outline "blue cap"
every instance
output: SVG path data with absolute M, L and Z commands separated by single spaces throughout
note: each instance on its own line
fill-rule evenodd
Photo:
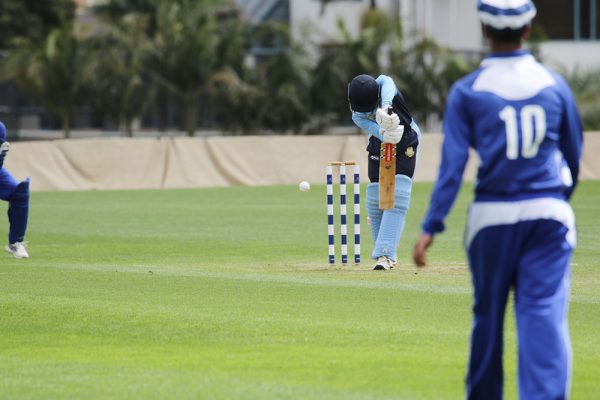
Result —
M 7 136 L 6 135 L 6 128 L 4 124 L 0 121 L 0 140 L 5 141 Z
M 517 30 L 529 25 L 532 20 L 535 16 L 537 11 L 535 6 L 531 0 L 478 0 L 477 9 L 480 20 L 485 25 L 498 30 L 510 29 Z
M 375 79 L 369 75 L 363 74 L 355 77 L 348 86 L 348 98 L 352 110 L 358 112 L 370 112 L 377 108 L 378 104 L 379 104 L 380 90 L 379 86 Z

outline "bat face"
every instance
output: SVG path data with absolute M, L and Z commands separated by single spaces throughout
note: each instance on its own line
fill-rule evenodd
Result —
M 390 143 L 382 143 L 380 150 L 379 184 L 379 208 L 383 210 L 394 208 L 395 181 L 396 167 L 396 146 Z

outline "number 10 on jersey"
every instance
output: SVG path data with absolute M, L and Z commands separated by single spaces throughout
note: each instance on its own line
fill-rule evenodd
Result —
M 538 105 L 526 105 L 521 110 L 519 116 L 514 106 L 507 106 L 502 109 L 499 114 L 500 119 L 505 122 L 506 138 L 507 144 L 506 151 L 506 155 L 509 160 L 516 160 L 520 156 L 524 158 L 534 158 L 537 154 L 540 146 L 546 134 L 546 114 L 544 109 Z M 519 124 L 521 133 L 521 153 L 519 154 Z

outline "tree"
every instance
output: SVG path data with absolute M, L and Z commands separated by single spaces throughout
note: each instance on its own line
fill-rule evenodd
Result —
M 50 1 L 28 0 L 2 0 L 0 3 L 0 49 L 6 49 L 12 47 L 14 39 L 26 39 L 36 42 L 40 42 L 44 40 L 50 31 L 61 26 L 63 22 L 73 21 L 75 5 L 72 0 L 56 0 Z
M 441 47 L 434 41 L 423 36 L 409 48 L 390 53 L 391 74 L 395 79 L 406 98 L 413 114 L 419 121 L 425 121 L 431 116 L 441 119 L 443 115 L 447 94 L 451 86 L 457 79 L 471 71 L 474 67 L 466 62 L 459 56 L 446 49 Z
M 215 92 L 217 122 L 228 129 L 248 133 L 262 129 L 280 131 L 292 130 L 297 133 L 302 131 L 311 117 L 310 88 L 310 69 L 302 48 L 291 43 L 288 26 L 275 22 L 267 22 L 247 32 L 250 42 L 255 48 L 270 49 L 269 54 L 258 58 L 255 66 L 249 67 L 238 64 L 238 70 L 228 68 L 219 72 L 213 81 Z
M 59 116 L 66 139 L 70 136 L 71 121 L 76 108 L 86 101 L 87 85 L 90 80 L 88 65 L 90 60 L 90 52 L 86 43 L 75 36 L 72 23 L 65 23 L 64 25 L 51 31 L 45 40 L 39 44 L 23 39 L 19 40 L 15 49 L 10 52 L 3 65 L 1 79 L 12 79 L 42 102 L 47 110 Z
M 356 39 L 352 37 L 341 20 L 338 23 L 339 29 L 343 39 L 342 46 L 343 51 L 342 56 L 350 77 L 363 73 L 374 75 L 380 74 L 383 70 L 381 63 L 384 55 L 384 47 L 389 44 L 395 42 L 401 42 L 402 38 L 401 25 L 398 23 L 394 24 L 387 15 L 376 9 L 372 9 L 367 11 L 362 15 L 359 34 Z
M 152 78 L 177 96 L 182 101 L 184 118 L 183 125 L 189 136 L 193 136 L 197 125 L 197 114 L 200 96 L 208 96 L 209 85 L 210 79 L 221 69 L 219 54 L 219 25 L 217 21 L 217 10 L 212 1 L 205 0 L 197 1 L 192 0 L 164 1 L 158 0 L 156 15 L 156 30 L 150 39 L 149 52 L 146 61 L 147 70 Z
M 148 22 L 148 17 L 138 13 L 130 13 L 112 20 L 108 32 L 93 39 L 94 45 L 94 56 L 90 67 L 91 73 L 95 78 L 91 83 L 91 89 L 94 94 L 91 98 L 92 104 L 99 113 L 107 116 L 116 124 L 124 127 L 127 136 L 133 136 L 133 121 L 142 114 L 152 100 L 154 92 L 154 87 L 144 73 L 143 61 L 147 50 L 147 37 L 145 33 Z
M 392 20 L 384 13 L 376 9 L 369 9 L 361 17 L 360 30 L 357 37 L 352 37 L 342 20 L 337 23 L 342 40 L 340 44 L 332 44 L 321 48 L 320 56 L 312 72 L 312 80 L 311 97 L 315 112 L 321 114 L 323 122 L 335 120 L 346 120 L 349 115 L 347 100 L 347 84 L 355 76 L 359 74 L 369 74 L 375 76 L 385 72 L 382 61 L 386 60 L 390 48 L 402 46 L 402 32 L 400 22 Z

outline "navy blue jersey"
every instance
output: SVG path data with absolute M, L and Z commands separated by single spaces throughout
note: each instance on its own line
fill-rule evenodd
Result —
M 422 226 L 424 232 L 433 234 L 444 230 L 443 221 L 450 209 L 459 190 L 470 147 L 474 148 L 479 156 L 479 164 L 475 192 L 475 201 L 508 201 L 540 197 L 569 198 L 577 182 L 583 140 L 581 123 L 572 93 L 562 77 L 544 67 L 525 49 L 509 53 L 492 54 L 482 61 L 480 68 L 453 84 L 448 97 L 443 128 L 445 134 L 439 175 L 432 195 L 430 208 Z

